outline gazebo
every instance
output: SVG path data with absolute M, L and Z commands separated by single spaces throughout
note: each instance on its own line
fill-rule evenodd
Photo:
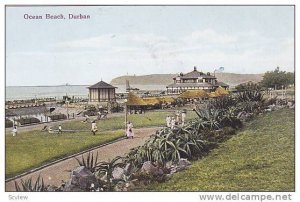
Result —
M 151 108 L 159 108 L 162 102 L 157 98 L 155 97 L 150 97 L 146 98 L 143 98 L 143 100 L 147 105 L 148 106 Z
M 158 97 L 157 99 L 163 103 L 161 104 L 173 104 L 177 101 L 172 97 L 168 96 L 164 96 L 162 97 Z
M 179 98 L 190 99 L 203 98 L 207 98 L 208 96 L 207 92 L 203 90 L 188 90 L 179 95 Z
M 216 94 L 220 96 L 224 96 L 229 95 L 229 92 L 225 89 L 223 87 L 219 86 L 215 91 Z
M 147 103 L 141 98 L 134 93 L 133 92 L 129 92 L 128 95 L 128 99 L 126 103 L 127 110 L 128 109 L 131 113 L 131 110 L 140 110 L 142 112 L 144 111 L 147 105 Z
M 116 98 L 115 93 L 115 89 L 118 87 L 115 87 L 103 81 L 101 81 L 97 83 L 89 87 L 88 86 L 89 92 L 89 102 L 92 103 L 97 103 L 102 102 L 115 100 Z
M 213 98 L 225 96 L 229 95 L 229 92 L 222 87 L 220 86 L 214 91 L 216 92 L 212 92 L 208 94 L 210 98 Z

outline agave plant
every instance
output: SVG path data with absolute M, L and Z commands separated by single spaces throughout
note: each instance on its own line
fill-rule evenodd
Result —
M 221 118 L 221 111 L 217 109 L 209 108 L 205 108 L 207 109 L 203 109 L 195 110 L 195 111 L 198 116 L 203 122 L 202 125 L 203 123 L 204 128 L 217 129 L 221 128 L 219 123 Z
M 124 162 L 122 160 L 123 158 L 119 156 L 118 156 L 113 159 L 114 160 L 108 161 L 104 161 L 99 163 L 98 170 L 97 169 L 98 175 L 103 176 L 106 178 L 105 183 L 106 181 L 105 188 L 108 190 L 106 191 L 111 191 L 114 189 L 115 185 L 119 183 L 120 181 L 124 181 L 125 180 L 117 179 L 113 179 L 113 175 L 112 174 L 114 169 L 118 167 L 122 167 L 124 166 Z
M 265 101 L 264 97 L 264 93 L 262 91 L 258 90 L 249 90 L 251 91 L 247 91 L 239 92 L 237 95 L 237 100 L 241 102 L 250 101 L 264 102 Z
M 236 105 L 236 99 L 235 99 L 231 96 L 222 96 L 224 97 L 219 97 L 215 99 L 209 103 L 210 107 L 213 108 L 221 110 L 225 110 L 231 107 Z
M 166 152 L 166 156 L 173 162 L 178 162 L 179 160 L 182 156 L 182 154 L 188 155 L 186 151 L 185 151 L 183 147 L 180 139 L 176 140 L 178 141 L 172 142 L 170 143 L 170 147 L 168 148 Z
M 98 157 L 98 153 L 97 151 L 95 158 L 94 155 L 92 152 L 89 152 L 86 158 L 86 160 L 82 154 L 81 160 L 79 160 L 79 159 L 75 157 L 75 158 L 80 166 L 83 166 L 90 170 L 93 173 L 95 173 L 98 167 L 98 161 L 97 163 Z
M 221 120 L 220 123 L 222 127 L 229 127 L 238 128 L 242 127 L 242 122 L 237 117 L 238 112 L 238 108 L 234 107 L 230 107 L 229 109 L 223 112 L 223 115 Z
M 17 192 L 42 192 L 47 191 L 47 188 L 44 183 L 43 178 L 42 179 L 39 175 L 37 179 L 34 183 L 32 179 L 33 178 L 30 178 L 24 181 L 21 178 L 21 188 L 19 185 L 16 181 L 14 181 L 15 185 L 15 188 Z

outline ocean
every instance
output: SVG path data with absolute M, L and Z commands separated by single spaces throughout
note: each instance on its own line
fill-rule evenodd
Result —
M 6 89 L 6 94 L 5 98 L 7 101 L 12 100 L 30 99 L 39 98 L 48 98 L 50 97 L 60 99 L 65 95 L 83 98 L 88 98 L 88 90 L 87 85 L 62 85 L 60 86 L 7 86 Z M 158 90 L 166 90 L 166 86 L 164 85 L 132 85 L 133 87 L 138 88 L 141 90 L 147 91 Z M 126 92 L 126 86 L 124 85 L 115 85 L 113 86 L 117 87 L 116 92 L 118 93 L 122 93 Z

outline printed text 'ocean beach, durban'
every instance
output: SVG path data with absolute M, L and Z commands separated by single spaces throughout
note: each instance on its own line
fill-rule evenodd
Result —
M 92 18 L 89 16 L 91 15 L 83 14 L 70 14 L 66 15 L 60 14 L 48 14 L 40 15 L 24 14 L 23 17 L 24 19 L 29 20 L 39 20 L 43 19 L 50 20 L 63 20 L 67 19 L 74 20 L 83 20 Z

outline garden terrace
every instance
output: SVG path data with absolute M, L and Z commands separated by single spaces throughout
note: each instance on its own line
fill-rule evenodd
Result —
M 282 191 L 295 191 L 295 150 L 294 146 L 295 136 L 295 111 L 292 109 L 283 109 L 259 116 L 255 120 L 248 122 L 243 130 L 202 159 L 194 162 L 188 170 L 175 174 L 170 181 L 163 183 L 153 183 L 142 190 L 146 191 L 271 191 L 275 192 Z

